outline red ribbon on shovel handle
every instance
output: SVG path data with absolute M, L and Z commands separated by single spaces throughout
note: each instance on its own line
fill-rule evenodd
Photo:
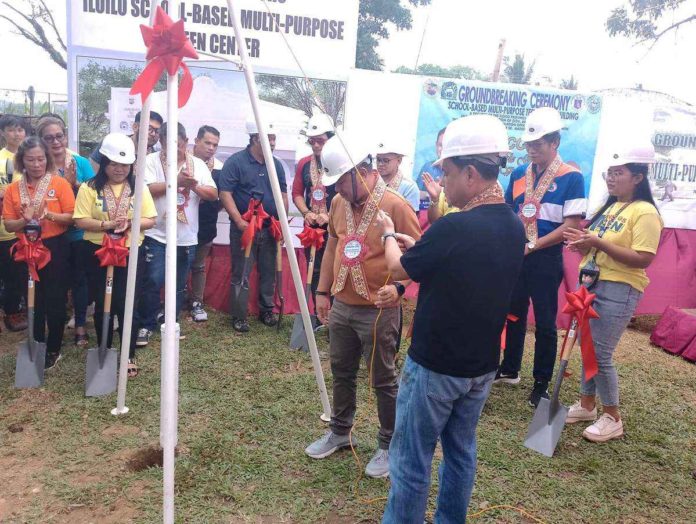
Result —
M 584 380 L 587 381 L 594 377 L 598 371 L 598 364 L 596 358 L 590 323 L 590 320 L 599 318 L 597 312 L 591 307 L 596 295 L 589 292 L 586 287 L 580 285 L 579 289 L 573 292 L 566 292 L 566 296 L 567 302 L 563 309 L 563 313 L 571 314 L 571 323 L 566 338 L 566 342 L 572 337 L 574 343 L 574 338 L 577 334 L 573 332 L 573 325 L 576 321 L 576 330 L 580 332 L 581 338 L 581 351 L 584 373 Z
M 25 236 L 20 236 L 16 243 L 11 247 L 10 252 L 16 262 L 26 262 L 30 275 L 34 281 L 39 281 L 38 270 L 43 269 L 51 260 L 51 252 L 45 246 L 40 238 L 32 242 L 27 240 Z
M 247 211 L 242 215 L 242 219 L 249 223 L 241 238 L 241 246 L 246 249 L 250 247 L 257 232 L 261 230 L 263 225 L 264 220 L 270 218 L 269 214 L 265 212 L 262 202 L 252 198 L 249 203 Z
M 100 261 L 100 267 L 106 267 L 110 266 L 119 267 L 126 267 L 127 263 L 127 258 L 129 253 L 129 249 L 125 247 L 125 243 L 126 239 L 125 235 L 117 239 L 112 238 L 112 236 L 108 234 L 104 234 L 103 238 L 102 247 L 94 252 Z

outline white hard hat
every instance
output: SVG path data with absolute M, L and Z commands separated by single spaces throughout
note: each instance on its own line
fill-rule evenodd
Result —
M 359 136 L 345 133 L 341 135 L 336 135 L 327 141 L 322 150 L 321 157 L 321 161 L 324 171 L 322 178 L 322 184 L 325 186 L 330 186 L 334 184 L 345 174 L 370 157 L 370 148 Z
M 562 130 L 564 126 L 559 112 L 555 109 L 548 107 L 543 107 L 535 110 L 527 116 L 524 132 L 522 138 L 522 142 L 532 142 L 550 133 Z
M 105 136 L 99 149 L 99 152 L 110 160 L 117 163 L 130 165 L 134 163 L 136 158 L 135 153 L 135 146 L 131 138 L 121 133 L 111 133 Z
M 334 124 L 330 116 L 323 113 L 318 113 L 312 115 L 307 124 L 307 126 L 304 134 L 308 137 L 314 137 L 331 132 L 335 132 Z
M 376 154 L 386 154 L 390 153 L 405 156 L 407 155 L 406 148 L 400 139 L 391 138 L 387 138 L 383 141 L 379 142 L 376 149 Z
M 449 124 L 446 129 L 443 137 L 441 157 L 434 163 L 440 166 L 445 159 L 459 156 L 488 155 L 496 155 L 501 158 L 507 157 L 509 150 L 509 140 L 507 130 L 501 120 L 491 115 L 472 115 L 457 119 Z
M 651 141 L 649 135 L 639 137 L 627 137 L 610 146 L 608 153 L 609 160 L 608 167 L 625 165 L 630 163 L 651 164 L 656 162 L 655 148 Z
M 257 124 L 253 113 L 246 121 L 246 130 L 249 135 L 255 134 L 259 133 Z M 266 120 L 264 122 L 268 134 L 275 134 L 275 126 L 273 122 Z

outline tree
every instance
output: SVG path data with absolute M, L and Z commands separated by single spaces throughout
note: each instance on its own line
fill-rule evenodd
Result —
M 45 51 L 53 61 L 63 69 L 67 69 L 67 64 L 65 56 L 67 48 L 50 10 L 46 5 L 45 0 L 12 0 L 12 5 L 7 1 L 2 2 L 8 14 L 0 14 L 0 18 L 7 20 L 15 29 L 14 33 L 25 38 Z M 48 27 L 50 36 L 45 32 L 45 27 Z
M 412 17 L 409 8 L 401 5 L 399 0 L 360 0 L 356 56 L 356 68 L 382 70 L 384 65 L 376 49 L 380 39 L 385 39 L 389 37 L 388 23 L 394 24 L 397 30 L 407 30 L 412 28 Z M 416 7 L 430 4 L 432 0 L 408 0 L 408 3 Z
M 401 66 L 393 71 L 394 73 L 409 74 L 428 76 L 432 76 L 444 78 L 449 78 L 475 80 L 485 80 L 486 76 L 477 70 L 468 66 L 464 66 L 458 65 L 447 68 L 434 64 L 429 64 L 425 63 L 418 66 L 415 70 L 405 66 Z
M 562 89 L 571 90 L 577 90 L 579 85 L 578 81 L 574 76 L 573 74 L 569 79 L 562 79 L 559 87 Z
M 502 81 L 510 83 L 521 84 L 529 84 L 534 71 L 535 61 L 534 61 L 528 66 L 526 66 L 524 54 L 516 54 L 514 60 L 510 64 L 510 57 L 504 57 L 504 72 Z
M 649 51 L 666 34 L 676 30 L 683 25 L 696 21 L 696 13 L 685 13 L 679 17 L 677 11 L 686 0 L 630 0 L 630 11 L 625 7 L 614 8 L 606 22 L 607 31 L 613 37 L 618 35 L 637 40 L 638 44 L 650 42 Z

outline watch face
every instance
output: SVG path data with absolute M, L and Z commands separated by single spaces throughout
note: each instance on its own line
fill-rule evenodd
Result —
M 533 250 L 536 246 L 536 243 L 531 241 L 527 243 L 527 247 L 529 250 Z

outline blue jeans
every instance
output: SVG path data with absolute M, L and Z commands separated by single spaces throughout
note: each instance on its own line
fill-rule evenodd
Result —
M 91 301 L 89 295 L 87 274 L 84 261 L 81 255 L 81 250 L 82 240 L 70 241 L 69 262 L 72 296 L 75 319 L 75 327 L 84 327 L 86 323 L 86 314 L 88 305 Z
M 387 506 L 382 520 L 383 524 L 420 524 L 424 522 L 430 484 L 432 459 L 437 442 L 441 440 L 444 458 L 439 469 L 439 490 L 435 520 L 437 524 L 460 524 L 465 522 L 469 501 L 474 483 L 477 457 L 476 442 L 476 429 L 481 412 L 490 391 L 495 372 L 473 378 L 462 378 L 438 374 L 419 365 L 409 357 L 406 361 L 402 374 L 397 401 L 396 424 L 389 451 L 391 486 Z
M 165 282 L 165 263 L 166 245 L 146 236 L 141 247 L 144 252 L 144 260 L 145 272 L 143 292 L 139 305 L 138 323 L 140 327 L 153 331 L 157 326 L 157 315 L 160 310 L 160 292 Z M 196 246 L 178 246 L 177 250 L 176 301 L 176 311 L 177 319 L 183 306 L 185 294 L 185 288 L 189 270 L 195 256 Z

